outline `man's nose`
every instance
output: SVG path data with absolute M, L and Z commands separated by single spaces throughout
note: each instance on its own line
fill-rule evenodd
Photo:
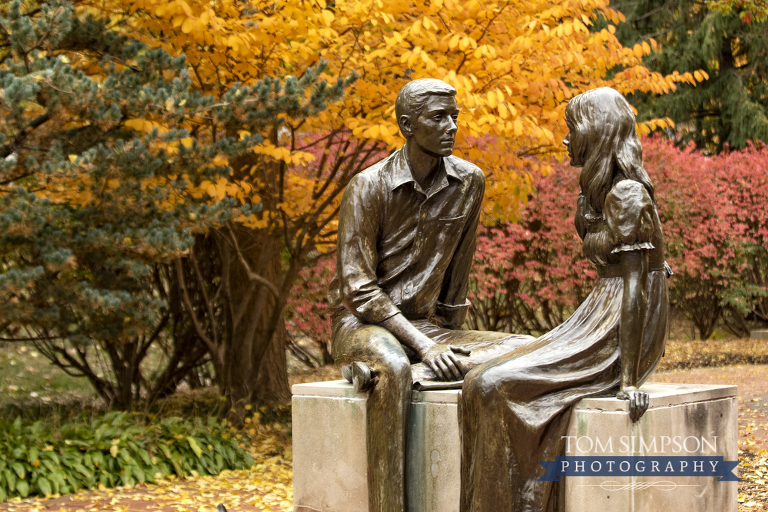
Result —
M 457 130 L 457 124 L 455 120 L 451 117 L 449 117 L 448 120 L 448 126 L 446 129 L 446 133 L 451 132 L 456 132 Z

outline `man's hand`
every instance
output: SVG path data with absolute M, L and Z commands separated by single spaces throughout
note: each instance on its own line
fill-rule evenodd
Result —
M 456 353 L 469 354 L 468 350 L 461 347 L 437 344 L 433 344 L 420 353 L 421 359 L 429 368 L 433 370 L 439 380 L 447 381 L 456 380 L 461 380 L 466 373 L 466 370 L 456 355 Z
M 428 367 L 433 370 L 439 380 L 448 381 L 462 379 L 466 371 L 456 355 L 458 353 L 469 355 L 470 351 L 461 347 L 435 344 L 432 340 L 416 329 L 402 314 L 398 314 L 386 320 L 380 325 L 388 330 L 403 344 L 414 350 Z
M 631 421 L 635 422 L 639 420 L 641 416 L 645 413 L 649 405 L 649 396 L 646 392 L 641 391 L 634 387 L 622 387 L 622 389 L 617 393 L 616 398 L 623 400 L 630 400 L 629 413 Z

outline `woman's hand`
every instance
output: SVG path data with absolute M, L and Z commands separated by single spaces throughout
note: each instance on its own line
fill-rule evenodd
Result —
M 629 408 L 629 412 L 631 421 L 634 422 L 638 421 L 646 411 L 649 405 L 649 395 L 635 387 L 622 387 L 615 397 L 618 399 L 630 401 Z

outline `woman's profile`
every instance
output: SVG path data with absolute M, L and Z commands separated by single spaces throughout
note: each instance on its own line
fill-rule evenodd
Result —
M 584 397 L 609 393 L 630 401 L 630 421 L 637 421 L 648 408 L 648 395 L 638 388 L 650 376 L 662 356 L 667 334 L 668 304 L 663 235 L 656 209 L 654 188 L 642 164 L 642 147 L 635 128 L 635 117 L 629 104 L 616 90 L 601 87 L 574 97 L 567 106 L 566 117 L 569 133 L 565 140 L 572 166 L 581 168 L 575 225 L 586 257 L 596 265 L 599 278 L 592 292 L 567 321 L 550 332 L 505 355 L 473 368 L 465 377 L 460 408 L 462 437 L 461 512 L 520 511 L 540 512 L 560 510 L 563 506 L 553 482 L 538 482 L 545 469 L 537 463 L 561 455 L 572 406 Z

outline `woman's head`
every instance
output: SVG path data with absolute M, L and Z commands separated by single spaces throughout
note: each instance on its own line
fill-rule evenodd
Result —
M 585 92 L 570 100 L 566 109 L 566 121 L 570 132 L 567 138 L 572 165 L 583 167 L 580 177 L 580 185 L 590 207 L 597 213 L 602 212 L 604 201 L 616 177 L 637 181 L 644 185 L 651 197 L 655 201 L 653 186 L 642 164 L 642 146 L 635 130 L 635 116 L 629 104 L 621 94 L 610 88 L 604 87 Z

